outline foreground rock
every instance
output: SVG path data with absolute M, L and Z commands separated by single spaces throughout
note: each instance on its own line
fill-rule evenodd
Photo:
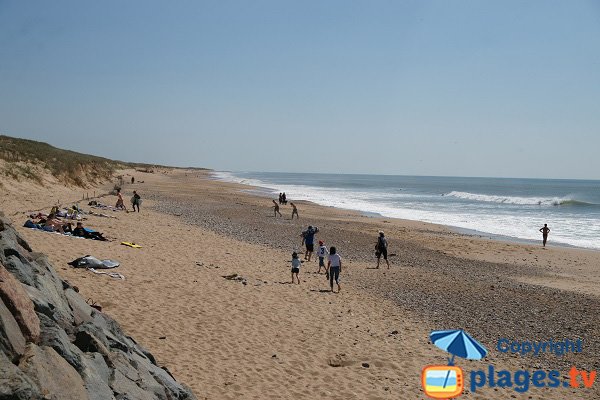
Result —
M 150 353 L 125 334 L 115 320 L 89 306 L 70 285 L 59 277 L 43 255 L 33 253 L 31 248 L 0 214 L 0 399 L 78 399 L 102 400 L 115 399 L 183 400 L 196 398 L 188 387 L 177 382 L 166 369 L 161 368 Z

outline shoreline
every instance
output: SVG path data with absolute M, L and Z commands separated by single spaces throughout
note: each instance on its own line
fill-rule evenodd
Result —
M 301 220 L 289 220 L 289 207 L 282 209 L 285 218 L 273 218 L 267 199 L 241 191 L 247 186 L 211 181 L 204 173 L 164 170 L 138 178 L 147 183 L 124 186 L 126 197 L 134 187 L 143 197 L 142 213 L 114 213 L 117 219 L 89 216 L 85 224 L 106 233 L 113 241 L 66 240 L 62 235 L 34 234 L 25 228 L 17 228 L 35 248 L 47 254 L 60 274 L 97 302 L 126 329 L 202 399 L 269 398 L 421 398 L 419 375 L 423 365 L 446 362 L 445 353 L 427 343 L 431 329 L 464 328 L 489 349 L 491 354 L 484 362 L 460 361 L 462 368 L 475 369 L 490 364 L 511 370 L 541 367 L 568 371 L 567 365 L 595 369 L 599 333 L 597 318 L 600 308 L 598 255 L 575 249 L 550 248 L 497 242 L 460 235 L 444 227 L 410 221 L 366 217 L 354 212 L 298 201 Z M 289 262 L 291 251 L 300 248 L 299 232 L 311 223 L 322 228 L 319 236 L 328 246 L 337 244 L 345 261 L 341 295 L 326 293 L 327 283 L 314 262 L 302 266 L 300 285 L 289 285 Z M 523 358 L 493 351 L 499 337 L 546 340 L 552 334 L 584 338 L 584 353 L 562 357 Z M 84 254 L 120 260 L 124 282 L 67 267 L 65 263 Z M 373 242 L 382 227 L 390 244 L 391 269 L 374 270 Z M 587 391 L 530 389 L 533 398 L 591 398 Z M 44 188 L 47 197 L 31 197 L 31 206 L 48 204 L 47 198 L 68 197 L 61 187 Z M 513 391 L 484 388 L 477 392 L 488 399 L 507 398 Z M 18 197 L 4 202 L 8 211 L 22 209 Z M 142 244 L 141 250 L 120 246 L 121 239 Z M 241 275 L 247 284 L 222 278 L 232 274 Z M 10 216 L 18 227 L 23 212 Z M 559 275 L 562 288 L 552 279 Z M 281 376 L 290 377 L 282 387 Z M 23 187 L 33 193 L 38 189 Z
M 518 244 L 535 245 L 541 242 L 541 239 L 530 239 L 481 231 L 474 229 L 414 219 L 409 219 L 387 216 L 374 212 L 328 205 L 308 200 L 300 200 L 303 202 L 308 202 L 323 207 L 329 207 L 345 211 L 356 212 L 367 217 L 386 219 L 386 218 L 401 221 L 408 221 L 426 224 L 441 227 L 466 236 L 472 236 L 491 240 Z M 243 192 L 267 198 L 272 198 L 273 194 L 273 189 L 250 184 L 230 181 L 224 178 L 215 177 L 216 174 L 223 173 L 228 173 L 233 174 L 236 172 L 230 171 L 225 171 L 211 170 L 207 172 L 211 175 L 210 179 L 224 183 L 232 183 L 248 187 Z M 552 247 L 577 249 L 600 252 L 600 248 L 592 248 L 579 246 L 561 242 L 551 242 L 546 245 Z M 513 179 L 511 178 L 493 178 L 496 179 Z

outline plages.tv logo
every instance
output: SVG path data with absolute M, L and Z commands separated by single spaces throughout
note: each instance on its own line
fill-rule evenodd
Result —
M 454 360 L 456 356 L 463 358 L 470 359 L 479 360 L 486 356 L 487 349 L 462 330 L 442 330 L 431 332 L 430 337 L 433 344 L 452 355 L 448 359 L 448 365 L 429 365 L 423 368 L 421 375 L 422 386 L 425 394 L 429 397 L 435 399 L 450 399 L 455 398 L 461 395 L 464 387 L 464 374 L 461 368 L 454 365 Z

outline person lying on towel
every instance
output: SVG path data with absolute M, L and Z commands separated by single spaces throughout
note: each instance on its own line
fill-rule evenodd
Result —
M 106 241 L 107 239 L 103 237 L 103 234 L 99 232 L 94 231 L 90 229 L 87 229 L 83 227 L 81 222 L 77 222 L 77 226 L 72 230 L 72 234 L 73 236 L 84 237 L 82 238 L 97 240 Z
M 41 229 L 51 232 L 59 232 L 63 234 L 71 231 L 71 223 L 64 223 L 59 219 L 57 218 L 55 214 L 51 213 L 46 219 L 40 219 L 39 224 L 44 227 Z

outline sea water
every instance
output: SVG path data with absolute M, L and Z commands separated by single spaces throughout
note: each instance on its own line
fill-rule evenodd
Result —
M 322 205 L 354 210 L 390 217 L 429 222 L 512 238 L 528 240 L 541 240 L 539 229 L 546 223 L 551 230 L 548 242 L 595 249 L 600 249 L 600 181 L 582 180 L 440 177 L 376 175 L 246 172 L 214 172 L 216 179 L 259 187 L 264 193 L 277 198 L 279 192 L 285 192 L 289 200 L 308 200 Z

